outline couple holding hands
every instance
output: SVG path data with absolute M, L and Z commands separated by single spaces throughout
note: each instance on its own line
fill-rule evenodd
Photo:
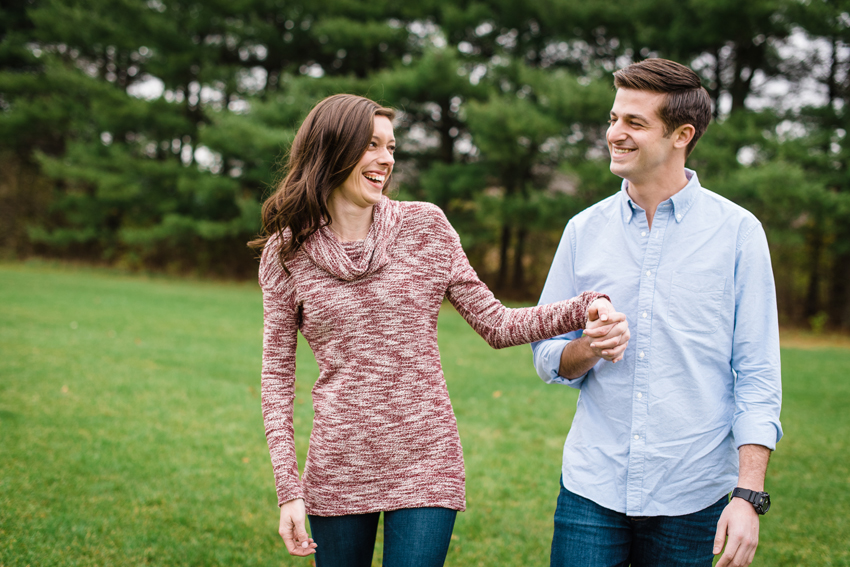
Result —
M 623 179 L 621 190 L 568 221 L 538 307 L 504 308 L 472 270 L 456 233 L 440 209 L 428 203 L 395 201 L 386 197 L 394 164 L 393 111 L 360 96 L 336 95 L 323 100 L 307 115 L 292 144 L 285 178 L 263 208 L 264 236 L 250 244 L 262 252 L 259 277 L 264 299 L 262 407 L 281 513 L 279 530 L 291 555 L 314 555 L 318 567 L 371 566 L 380 512 L 384 513 L 384 566 L 433 567 L 445 562 L 457 511 L 465 510 L 463 453 L 441 367 L 437 342 L 437 317 L 444 297 L 493 348 L 532 343 L 535 369 L 544 381 L 582 390 L 565 447 L 551 555 L 552 566 L 709 565 L 722 550 L 719 565 L 749 565 L 758 544 L 759 517 L 770 505 L 763 484 L 768 458 L 782 434 L 779 418 L 781 392 L 775 291 L 765 233 L 754 215 L 700 186 L 697 175 L 684 164 L 711 119 L 711 102 L 697 75 L 681 64 L 651 58 L 614 73 L 617 92 L 607 134 L 612 172 Z M 295 354 L 298 330 L 307 339 L 321 371 L 312 393 L 315 415 L 305 470 L 299 478 L 294 441 Z

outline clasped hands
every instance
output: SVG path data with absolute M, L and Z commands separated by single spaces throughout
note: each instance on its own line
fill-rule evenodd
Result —
M 615 311 L 611 302 L 603 298 L 598 298 L 591 303 L 587 311 L 587 319 L 584 332 L 589 341 L 589 346 L 595 356 L 606 360 L 615 363 L 622 359 L 630 337 L 629 329 L 625 314 Z

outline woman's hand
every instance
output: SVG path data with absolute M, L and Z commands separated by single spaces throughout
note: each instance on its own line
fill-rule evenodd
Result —
M 587 311 L 587 320 L 584 333 L 590 340 L 589 346 L 597 357 L 616 363 L 622 359 L 630 337 L 629 329 L 625 314 L 615 311 L 612 304 L 607 299 L 599 298 L 592 302 Z
M 306 515 L 305 507 L 303 499 L 294 499 L 283 504 L 280 509 L 281 513 L 280 517 L 279 534 L 283 539 L 289 553 L 294 556 L 307 556 L 315 553 L 317 545 L 308 535 L 305 527 Z

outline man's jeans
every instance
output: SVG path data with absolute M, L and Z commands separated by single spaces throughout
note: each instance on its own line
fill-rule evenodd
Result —
M 554 521 L 555 527 L 551 553 L 551 567 L 665 567 L 711 567 L 713 558 L 713 543 L 719 518 L 728 501 L 727 496 L 702 511 L 683 516 L 632 517 L 610 510 L 567 490 L 561 485 Z
M 384 512 L 384 540 L 383 567 L 442 567 L 445 561 L 457 511 L 443 508 L 412 508 Z M 309 516 L 311 535 L 317 544 L 315 559 L 317 567 L 371 567 L 380 512 L 331 517 Z

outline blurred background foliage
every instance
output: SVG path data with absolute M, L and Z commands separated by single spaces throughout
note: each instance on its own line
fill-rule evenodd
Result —
M 613 95 L 611 72 L 633 61 L 658 55 L 686 63 L 701 74 L 715 104 L 715 120 L 689 161 L 707 187 L 750 209 L 764 222 L 771 245 L 783 322 L 850 330 L 850 175 L 847 168 L 850 79 L 850 0 L 637 0 L 627 3 L 579 0 L 424 0 L 417 2 L 334 0 L 5 0 L 0 8 L 0 249 L 5 257 L 47 256 L 145 269 L 226 277 L 255 277 L 257 261 L 244 244 L 259 231 L 260 205 L 273 188 L 279 165 L 300 121 L 318 99 L 340 91 L 361 94 L 398 109 L 397 197 L 432 201 L 444 209 L 459 232 L 475 269 L 504 297 L 531 299 L 540 291 L 565 222 L 575 213 L 618 190 L 620 181 L 608 172 L 605 126 Z

